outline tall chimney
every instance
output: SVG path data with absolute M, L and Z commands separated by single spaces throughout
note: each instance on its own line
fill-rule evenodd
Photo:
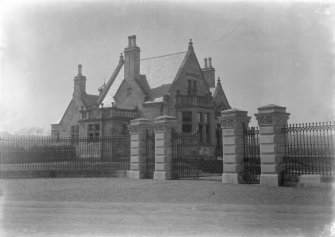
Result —
M 78 64 L 78 76 L 81 76 L 82 74 L 82 64 Z
M 204 68 L 202 70 L 204 76 L 209 86 L 209 87 L 214 88 L 215 86 L 215 70 L 212 66 L 211 56 L 210 58 L 209 56 L 207 60 L 207 58 L 204 58 Z
M 125 80 L 134 80 L 134 79 L 139 77 L 140 73 L 140 49 L 136 44 L 136 37 L 137 36 L 133 35 L 128 37 L 128 47 L 124 49 L 124 72 Z
M 78 64 L 78 74 L 74 79 L 74 88 L 73 97 L 76 98 L 80 98 L 81 96 L 86 94 L 86 77 L 82 75 L 82 65 L 80 64 Z
M 132 36 L 128 36 L 128 47 L 129 49 L 132 45 Z
M 133 35 L 132 38 L 132 47 L 136 47 L 137 46 L 136 43 L 136 35 Z
M 213 68 L 212 67 L 211 57 L 208 58 L 209 68 Z

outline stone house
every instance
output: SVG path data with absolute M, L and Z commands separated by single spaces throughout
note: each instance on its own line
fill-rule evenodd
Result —
M 121 53 L 119 62 L 107 83 L 99 88 L 99 95 L 86 94 L 86 78 L 82 73 L 82 66 L 78 64 L 78 74 L 74 79 L 74 90 L 72 99 L 59 123 L 51 125 L 52 136 L 94 137 L 103 136 L 109 136 L 128 133 L 127 127 L 131 120 L 140 117 L 151 120 L 162 115 L 176 116 L 178 123 L 177 131 L 187 133 L 199 132 L 199 142 L 204 151 L 212 156 L 218 141 L 217 136 L 218 117 L 221 111 L 230 108 L 219 78 L 215 86 L 215 69 L 212 65 L 211 58 L 205 59 L 203 68 L 200 66 L 194 50 L 192 41 L 190 40 L 187 51 L 149 58 L 141 59 L 140 50 L 136 43 L 136 36 L 128 36 L 128 45 L 124 50 L 124 58 Z

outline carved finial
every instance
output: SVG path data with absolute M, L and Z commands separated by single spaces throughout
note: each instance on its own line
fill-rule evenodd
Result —
M 193 49 L 193 44 L 192 39 L 190 39 L 188 48 L 189 50 Z

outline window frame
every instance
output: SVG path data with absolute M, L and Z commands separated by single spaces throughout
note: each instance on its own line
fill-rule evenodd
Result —
M 192 133 L 193 129 L 192 113 L 193 115 L 192 111 L 182 111 L 182 132 L 185 133 Z M 189 129 L 184 129 L 187 127 L 189 127 Z M 183 116 L 187 114 L 188 114 L 188 116 Z M 187 118 L 187 120 L 184 119 Z
M 87 133 L 88 141 L 91 142 L 95 142 L 99 141 L 100 133 L 100 124 L 98 123 L 94 123 L 96 124 L 88 124 L 87 127 Z

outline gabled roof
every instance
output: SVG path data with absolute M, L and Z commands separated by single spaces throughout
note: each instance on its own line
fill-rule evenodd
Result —
M 151 89 L 163 86 L 163 85 L 172 84 L 181 65 L 186 55 L 187 51 L 183 52 L 166 55 L 155 57 L 140 60 L 140 70 L 141 74 L 145 75 L 149 85 Z
M 153 100 L 156 98 L 161 97 L 169 91 L 171 85 L 175 78 L 177 73 L 180 68 L 183 61 L 186 55 L 187 51 L 183 52 L 166 55 L 155 57 L 143 59 L 140 60 L 140 77 L 135 80 L 145 94 L 146 94 Z M 102 101 L 106 107 L 111 106 L 114 101 L 114 97 L 124 79 L 124 66 L 122 62 L 122 65 L 119 64 L 99 97 L 98 103 L 99 105 Z
M 216 106 L 220 106 L 224 105 L 227 109 L 231 108 L 222 87 L 220 79 L 219 79 L 215 88 L 213 95 L 213 99 L 216 104 Z M 211 87 L 211 93 L 214 88 L 212 89 Z M 220 96 L 223 99 L 219 99 Z
M 134 80 L 136 81 L 136 82 L 139 86 L 145 95 L 146 94 L 149 98 L 151 95 L 151 90 L 145 75 L 140 75 L 140 77 Z

